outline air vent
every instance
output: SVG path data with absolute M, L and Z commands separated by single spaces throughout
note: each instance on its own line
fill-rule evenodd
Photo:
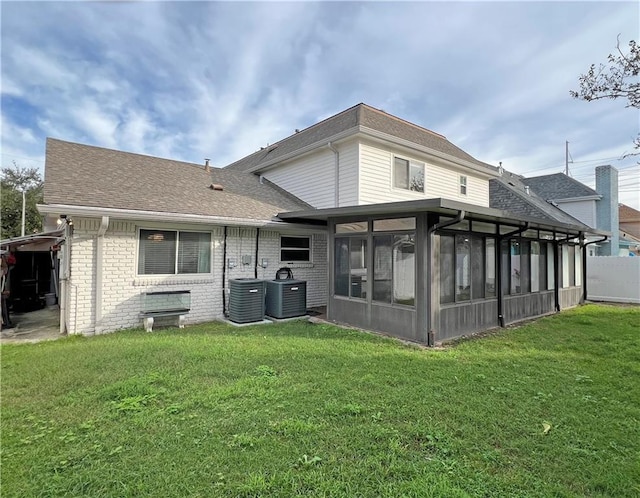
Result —
M 267 294 L 266 297 L 266 315 L 276 318 L 288 318 L 306 315 L 306 289 L 307 285 L 306 281 L 291 279 L 278 280 L 266 281 Z
M 230 294 L 229 297 L 229 319 L 234 322 L 239 323 L 247 323 L 263 321 L 265 312 L 265 286 L 263 280 L 248 278 L 229 279 Z
M 219 184 L 212 183 L 209 187 L 212 190 L 219 191 L 223 191 L 224 189 L 223 185 Z

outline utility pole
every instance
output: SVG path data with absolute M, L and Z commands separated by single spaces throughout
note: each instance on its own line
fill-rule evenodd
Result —
M 569 143 L 567 140 L 565 143 L 565 175 L 569 176 Z

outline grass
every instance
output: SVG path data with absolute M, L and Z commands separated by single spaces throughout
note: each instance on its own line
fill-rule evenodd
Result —
M 46 343 L 2 346 L 1 496 L 163 496 L 241 497 L 260 496 L 394 497 L 533 496 L 640 496 L 640 308 L 589 305 L 476 340 L 464 341 L 440 350 L 419 349 L 380 337 L 326 325 L 301 322 L 236 329 L 218 323 L 147 333 L 137 330 L 90 338 L 75 337 Z

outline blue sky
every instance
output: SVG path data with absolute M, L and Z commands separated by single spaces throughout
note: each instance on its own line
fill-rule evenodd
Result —
M 478 159 L 529 176 L 559 172 L 565 167 L 565 139 L 570 142 L 572 176 L 593 187 L 595 165 L 611 164 L 620 169 L 620 200 L 640 210 L 640 169 L 637 158 L 618 159 L 630 151 L 640 126 L 638 111 L 615 99 L 588 103 L 571 99 L 569 90 L 576 89 L 579 75 L 614 51 L 618 33 L 623 44 L 640 33 L 640 8 L 638 2 L 448 2 L 303 3 L 141 2 L 76 3 L 66 2 L 1 2 L 2 165 L 43 166 L 46 136 L 95 145 L 199 163 L 207 156 L 216 167 L 225 165 L 361 101 L 440 133 Z

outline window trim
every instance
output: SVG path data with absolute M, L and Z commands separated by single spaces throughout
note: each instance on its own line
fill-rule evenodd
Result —
M 279 260 L 280 264 L 308 264 L 313 262 L 313 239 L 312 235 L 290 235 L 281 233 L 279 239 Z M 282 259 L 282 250 L 293 250 L 308 251 L 309 256 L 307 260 L 296 260 Z M 291 247 L 283 247 L 282 242 L 283 237 L 292 238 L 307 239 L 309 242 L 309 248 Z
M 213 232 L 205 230 L 199 230 L 172 228 L 141 226 L 137 226 L 136 231 L 135 274 L 136 278 L 165 278 L 169 277 L 176 278 L 183 278 L 187 277 L 191 279 L 210 278 L 214 271 L 213 258 L 214 254 L 213 247 Z M 176 233 L 175 250 L 174 273 L 153 273 L 155 274 L 140 273 L 141 230 L 150 231 L 157 231 L 172 232 Z M 183 273 L 179 273 L 178 271 L 180 232 L 189 233 L 203 233 L 209 235 L 209 272 Z
M 426 163 L 412 159 L 408 157 L 396 154 L 392 154 L 391 173 L 391 184 L 392 188 L 404 192 L 410 192 L 416 195 L 424 196 L 426 188 Z M 396 183 L 396 160 L 406 161 L 408 169 L 407 174 L 407 179 L 409 187 L 398 186 Z M 411 172 L 411 166 L 421 167 L 422 171 L 422 175 L 423 181 L 422 190 L 414 190 L 410 188 Z

